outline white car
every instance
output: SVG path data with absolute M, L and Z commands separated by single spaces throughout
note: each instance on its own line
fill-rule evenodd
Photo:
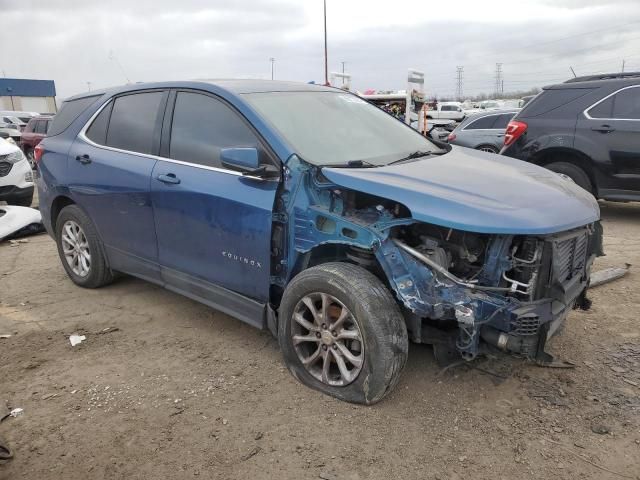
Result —
M 450 120 L 461 121 L 465 118 L 465 114 L 460 103 L 458 102 L 439 102 L 436 109 L 430 110 L 427 111 L 427 118 L 432 119 L 446 119 Z
M 0 138 L 0 201 L 6 201 L 9 205 L 30 206 L 32 202 L 34 187 L 33 176 L 33 172 L 27 159 L 19 148 L 13 143 Z

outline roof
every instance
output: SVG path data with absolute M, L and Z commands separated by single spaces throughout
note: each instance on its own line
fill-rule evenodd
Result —
M 563 83 L 572 83 L 589 81 L 604 80 L 622 80 L 627 79 L 636 78 L 640 77 L 640 72 L 619 72 L 617 73 L 611 73 L 594 75 L 584 76 L 573 78 L 566 81 Z
M 130 84 L 99 90 L 94 90 L 75 95 L 66 99 L 69 100 L 92 96 L 99 96 L 106 93 L 115 94 L 138 90 L 165 88 L 192 88 L 197 89 L 206 86 L 214 86 L 237 95 L 249 93 L 268 92 L 303 91 L 314 91 L 345 92 L 337 87 L 328 87 L 320 85 L 299 82 L 268 80 L 234 79 L 199 79 L 201 80 L 153 82 L 147 83 L 141 82 Z
M 55 97 L 56 95 L 55 84 L 53 80 L 17 79 L 9 78 L 0 78 L 0 97 L 5 96 L 43 97 Z

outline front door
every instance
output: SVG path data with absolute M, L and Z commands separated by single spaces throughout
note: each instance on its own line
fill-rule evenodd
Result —
M 231 107 L 216 97 L 195 91 L 177 91 L 170 96 L 168 112 L 173 114 L 165 120 L 165 131 L 170 126 L 170 135 L 163 134 L 163 154 L 167 160 L 158 160 L 152 175 L 151 188 L 162 276 L 169 286 L 200 300 L 204 300 L 222 310 L 239 316 L 250 323 L 260 323 L 260 319 L 239 315 L 236 308 L 242 301 L 241 297 L 250 297 L 262 305 L 269 299 L 270 256 L 272 212 L 278 182 L 252 179 L 224 167 L 220 164 L 220 149 L 232 147 L 257 147 L 265 161 L 270 161 L 262 144 L 245 120 Z
M 161 122 L 168 91 L 154 91 L 123 95 L 109 101 L 91 123 L 86 131 L 79 136 L 72 146 L 69 157 L 69 185 L 74 199 L 88 214 L 96 226 L 102 238 L 112 268 L 156 281 L 160 280 L 154 220 L 151 202 L 150 180 L 159 146 Z

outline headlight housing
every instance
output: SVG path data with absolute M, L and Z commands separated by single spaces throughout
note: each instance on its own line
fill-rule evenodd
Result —
M 21 150 L 17 150 L 5 156 L 0 156 L 1 160 L 13 164 L 17 163 L 25 159 L 25 157 Z

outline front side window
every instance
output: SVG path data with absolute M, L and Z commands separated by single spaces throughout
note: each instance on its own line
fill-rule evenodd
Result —
M 221 168 L 223 167 L 220 160 L 220 150 L 224 148 L 239 147 L 259 147 L 258 139 L 247 125 L 237 113 L 221 101 L 207 95 L 189 92 L 178 92 L 176 99 L 173 116 L 169 152 L 170 158 L 197 164 Z
M 295 150 L 298 155 L 307 162 L 317 165 L 332 166 L 349 166 L 349 162 L 361 162 L 374 166 L 382 166 L 401 159 L 417 151 L 428 153 L 442 153 L 439 148 L 417 132 L 377 107 L 354 95 L 335 91 L 291 91 L 287 92 L 244 93 L 244 97 L 258 112 Z
M 153 142 L 157 119 L 164 92 L 149 92 L 125 95 L 115 99 L 106 136 L 106 145 L 114 148 L 146 154 L 152 154 Z

